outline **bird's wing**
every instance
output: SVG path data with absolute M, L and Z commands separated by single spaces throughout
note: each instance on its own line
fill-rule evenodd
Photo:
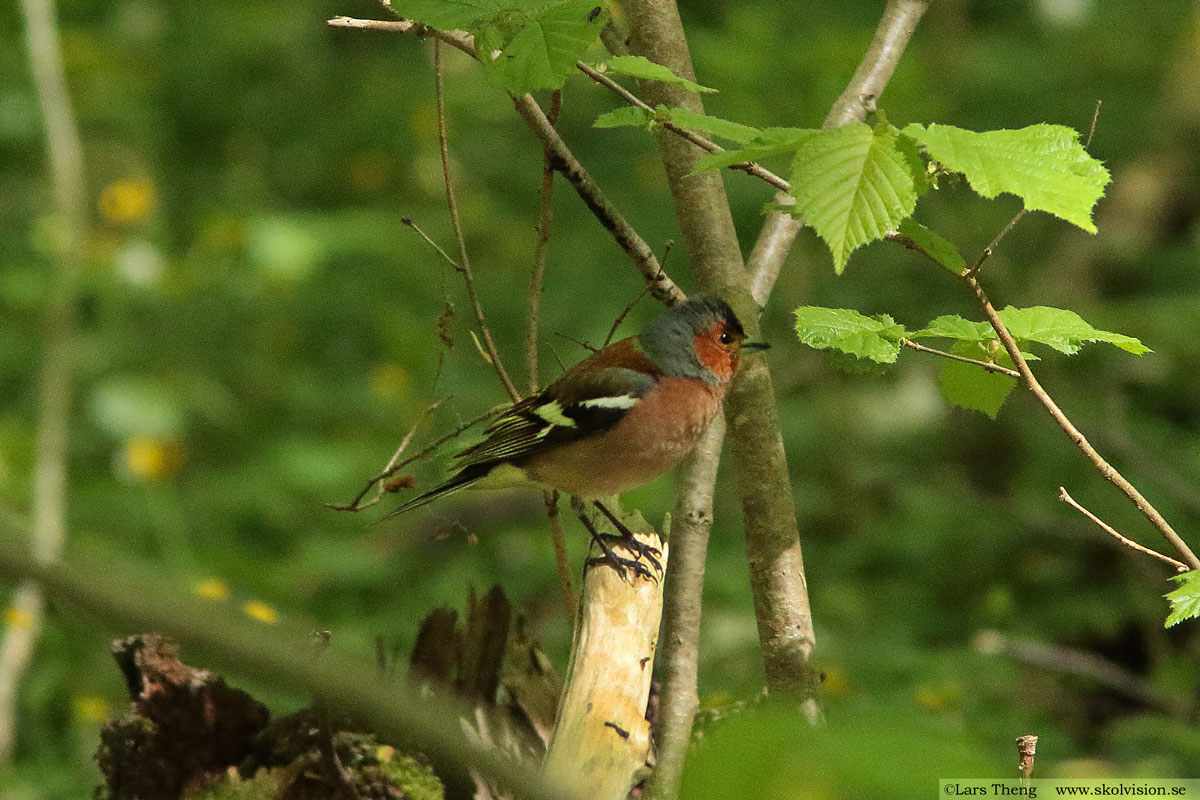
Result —
M 488 427 L 483 441 L 456 455 L 461 467 L 492 462 L 513 460 L 541 450 L 609 429 L 620 421 L 655 384 L 656 378 L 643 372 L 621 367 L 604 367 L 583 376 L 568 374 L 569 380 L 560 379 L 542 391 L 518 403 Z

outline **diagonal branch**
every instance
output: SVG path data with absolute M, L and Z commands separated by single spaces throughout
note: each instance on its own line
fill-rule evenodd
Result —
M 582 62 L 576 62 L 577 69 L 633 106 L 653 113 L 653 108 L 627 89 L 601 72 Z M 730 169 L 743 171 L 764 181 L 782 191 L 787 192 L 791 185 L 784 179 L 754 162 L 742 162 L 737 164 L 730 165 Z M 693 131 L 686 130 L 669 121 L 661 121 L 662 127 L 709 152 L 718 152 L 726 149 Z
M 672 305 L 684 299 L 685 295 L 665 272 L 649 246 L 606 197 L 594 179 L 555 130 L 541 107 L 531 95 L 513 98 L 516 109 L 553 159 L 554 168 L 563 175 L 602 225 L 637 266 L 653 296 L 665 305 Z M 387 21 L 337 17 L 326 21 L 330 27 L 389 31 L 421 36 L 432 36 L 476 58 L 473 35 L 463 31 L 443 31 L 406 20 Z M 382 3 L 391 11 L 390 2 Z
M 930 0 L 889 0 L 872 41 L 851 80 L 826 117 L 823 127 L 830 128 L 865 119 L 874 110 L 921 18 L 930 4 Z M 748 260 L 751 292 L 758 305 L 764 305 L 799 231 L 805 224 L 803 219 L 784 212 L 769 212 Z M 775 195 L 775 202 L 781 205 L 791 205 L 794 199 L 783 193 Z
M 1188 566 L 1179 561 L 1140 544 L 1124 536 L 1102 520 L 1092 512 L 1073 499 L 1064 487 L 1059 486 L 1059 499 L 1079 512 L 1119 542 L 1134 550 L 1154 557 L 1172 566 L 1179 572 L 1185 572 L 1189 570 Z
M 1034 375 L 1013 337 L 1001 319 L 973 273 L 969 269 L 962 276 L 997 335 L 1001 343 L 1009 354 L 1026 385 L 1059 426 L 1103 476 L 1123 492 L 1193 569 L 1200 569 L 1200 560 L 1155 507 L 1114 467 L 1101 456 L 1045 390 Z
M 574 155 L 530 94 L 514 99 L 515 108 L 554 159 L 554 166 L 568 181 L 595 216 L 637 266 L 653 297 L 670 306 L 684 299 L 684 294 L 665 272 L 651 248 L 608 200 L 592 177 Z

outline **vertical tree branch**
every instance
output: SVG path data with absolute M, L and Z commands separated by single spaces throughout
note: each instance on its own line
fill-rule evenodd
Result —
M 66 470 L 71 379 L 70 344 L 73 336 L 75 287 L 87 224 L 87 209 L 81 140 L 70 102 L 58 37 L 55 9 L 51 0 L 22 0 L 21 6 L 26 22 L 26 40 L 34 85 L 43 116 L 57 223 L 57 270 L 47 304 L 45 348 L 39 388 L 40 412 L 36 436 L 33 494 L 32 552 L 40 562 L 57 561 L 65 538 Z M 28 581 L 21 584 L 11 602 L 15 623 L 9 626 L 0 649 L 0 765 L 11 760 L 15 731 L 17 690 L 31 659 L 43 624 L 44 600 L 38 585 Z
M 529 285 L 528 308 L 525 333 L 525 356 L 529 394 L 539 391 L 539 328 L 541 300 L 543 292 L 547 249 L 553 217 L 552 195 L 554 175 L 553 154 L 544 145 L 542 177 L 539 189 L 540 213 Z M 564 609 L 568 621 L 573 621 L 575 610 L 575 598 L 569 562 L 557 502 L 557 491 L 546 489 L 543 493 L 549 533 L 555 553 L 564 600 Z M 556 123 L 561 109 L 562 90 L 552 92 L 547 120 L 552 127 Z
M 702 607 L 701 600 L 708 540 L 713 518 L 713 494 L 725 429 L 724 418 L 717 417 L 685 465 L 671 526 L 672 568 L 665 576 L 662 636 L 659 643 L 658 669 L 661 679 L 658 712 L 654 732 L 657 760 L 656 768 L 648 783 L 648 796 L 656 800 L 667 800 L 677 795 L 699 701 L 698 690 L 699 637 Z
M 654 797 L 672 797 L 677 791 L 679 777 L 694 718 L 697 699 L 694 661 L 688 660 L 697 650 L 704 553 L 710 523 L 690 526 L 688 509 L 702 509 L 710 502 L 715 473 L 712 462 L 722 434 L 712 431 L 686 469 L 676 513 L 679 520 L 673 540 L 675 563 L 667 580 L 662 669 L 663 690 L 656 734 L 660 763 L 649 789 Z M 751 549 L 751 519 L 759 519 L 758 505 L 780 500 L 774 512 L 784 523 L 777 537 L 762 537 L 751 558 L 756 591 L 756 614 L 761 606 L 780 601 L 776 623 L 798 622 L 789 635 L 776 639 L 760 624 L 760 639 L 764 644 L 764 658 L 774 663 L 768 669 L 769 681 L 799 665 L 795 672 L 803 691 L 813 691 L 818 676 L 811 665 L 811 617 L 781 440 L 767 423 L 756 430 L 767 435 L 754 438 L 754 445 L 733 448 L 743 483 L 748 545 Z M 890 0 L 871 44 L 853 78 L 825 120 L 828 126 L 864 118 L 884 89 L 919 20 L 928 6 L 928 0 Z M 743 275 L 751 298 L 760 307 L 765 304 L 802 222 L 786 213 L 769 214 Z M 755 402 L 768 417 L 775 414 L 769 374 L 760 362 L 750 367 L 727 402 L 727 409 L 741 420 L 754 416 Z M 659 3 L 653 14 L 675 32 L 660 37 L 649 57 L 685 74 L 693 74 L 682 31 L 670 3 Z M 775 476 L 775 492 L 756 490 L 757 478 L 742 470 L 742 457 L 754 458 L 754 448 L 765 442 L 773 456 L 764 466 L 765 478 Z M 684 92 L 666 92 L 677 96 L 650 100 L 699 107 L 699 98 Z M 664 158 L 694 159 L 698 154 L 681 144 L 670 155 L 659 137 Z M 647 48 L 652 35 L 642 31 L 643 19 L 633 18 L 633 27 L 641 33 L 634 48 Z M 673 188 L 690 166 L 670 172 Z M 759 382 L 757 391 L 740 389 L 743 383 Z M 737 425 L 733 436 L 744 436 L 745 425 Z M 792 202 L 788 195 L 778 194 L 776 202 Z M 724 198 L 715 194 L 709 200 L 724 205 Z M 665 87 L 647 84 L 647 89 L 662 91 Z M 811 715 L 818 713 L 813 703 L 806 710 Z M 777 648 L 778 655 L 770 658 L 766 653 Z M 694 269 L 703 266 L 694 258 Z
M 815 693 L 820 675 L 812 662 L 813 632 L 789 476 L 778 426 L 771 376 L 761 357 L 749 357 L 725 400 L 725 414 L 741 489 L 753 594 L 769 689 L 810 700 Z M 750 297 L 749 276 L 743 265 L 721 176 L 715 172 L 689 174 L 703 150 L 667 132 L 659 132 L 658 143 L 675 202 L 677 218 L 685 239 L 694 275 L 703 289 L 723 295 L 731 302 L 751 335 L 758 334 L 758 311 Z M 673 0 L 628 0 L 631 50 L 667 67 L 680 76 L 695 77 L 680 18 Z M 647 102 L 704 111 L 698 94 L 679 87 L 646 81 L 642 88 Z
M 823 124 L 827 129 L 862 120 L 874 110 L 921 18 L 929 6 L 929 0 L 889 0 L 872 41 L 847 87 L 832 107 Z M 748 269 L 751 275 L 750 291 L 759 305 L 764 305 L 797 234 L 804 225 L 804 220 L 785 212 L 770 212 L 760 232 L 748 262 Z M 778 193 L 773 201 L 783 205 L 792 205 L 793 199 L 785 193 Z

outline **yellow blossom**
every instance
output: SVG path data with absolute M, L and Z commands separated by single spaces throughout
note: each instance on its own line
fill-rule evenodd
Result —
M 273 607 L 261 601 L 253 600 L 246 602 L 243 606 L 243 610 L 247 615 L 256 620 L 268 624 L 275 624 L 279 621 L 277 613 Z
M 155 202 L 154 184 L 147 178 L 124 178 L 111 183 L 102 191 L 99 201 L 99 209 L 108 222 L 121 225 L 129 225 L 144 221 L 153 209 Z
M 227 599 L 229 594 L 228 587 L 224 581 L 216 578 L 209 578 L 197 582 L 194 587 L 195 594 L 203 598 L 218 601 Z

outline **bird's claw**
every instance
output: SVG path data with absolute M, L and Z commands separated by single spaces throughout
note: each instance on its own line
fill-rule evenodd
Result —
M 636 575 L 652 580 L 660 580 L 663 574 L 663 568 L 660 559 L 661 553 L 660 549 L 633 536 L 602 534 L 595 538 L 604 555 L 587 559 L 586 565 L 606 564 L 613 567 L 624 580 L 626 568 L 632 569 Z M 619 556 L 607 545 L 606 540 L 633 552 L 633 557 Z

